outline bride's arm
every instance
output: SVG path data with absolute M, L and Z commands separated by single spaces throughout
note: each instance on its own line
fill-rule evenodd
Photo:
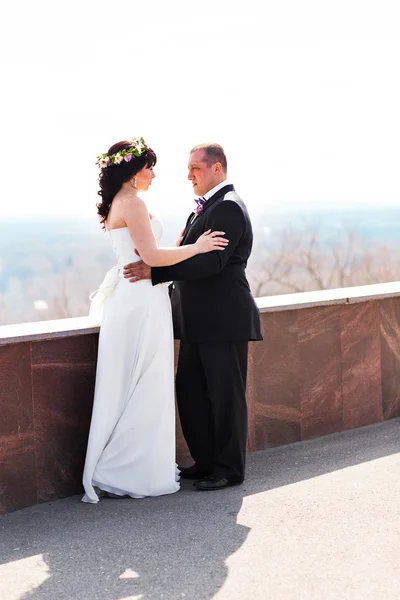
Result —
M 200 254 L 216 250 L 224 250 L 228 241 L 221 237 L 224 232 L 207 232 L 200 237 L 196 243 L 177 247 L 163 248 L 159 248 L 152 229 L 149 215 L 145 203 L 139 197 L 134 200 L 125 204 L 123 211 L 123 217 L 128 228 L 134 244 L 143 261 L 148 265 L 152 267 L 163 266 L 171 266 L 186 260 Z

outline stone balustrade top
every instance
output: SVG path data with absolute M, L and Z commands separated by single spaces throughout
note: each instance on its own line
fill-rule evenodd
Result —
M 280 295 L 269 296 L 257 298 L 257 303 L 261 312 L 272 312 L 280 310 L 295 310 L 301 308 L 310 308 L 318 306 L 326 306 L 382 299 L 383 298 L 400 296 L 400 281 L 386 283 L 357 286 L 344 288 L 321 290 Z
M 99 326 L 95 324 L 87 317 L 78 317 L 76 318 L 68 318 L 17 324 L 13 325 L 0 326 L 0 346 L 8 344 L 66 337 L 89 334 L 98 332 Z

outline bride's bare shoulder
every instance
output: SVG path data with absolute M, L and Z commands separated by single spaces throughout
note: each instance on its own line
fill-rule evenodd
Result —
M 115 198 L 121 209 L 125 211 L 135 211 L 139 210 L 147 212 L 147 208 L 146 204 L 143 199 L 138 196 L 121 195 Z

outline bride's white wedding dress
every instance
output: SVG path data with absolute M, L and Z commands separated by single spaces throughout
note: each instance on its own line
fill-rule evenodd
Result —
M 166 283 L 155 286 L 148 280 L 132 283 L 122 277 L 122 269 L 125 264 L 139 260 L 128 228 L 109 230 L 108 235 L 119 263 L 107 275 L 92 303 L 91 318 L 101 320 L 94 402 L 83 479 L 85 494 L 83 502 L 98 503 L 99 495 L 93 487 L 121 496 L 126 495 L 136 498 L 174 493 L 179 490 L 178 475 L 175 458 L 174 354 L 171 307 Z M 162 234 L 162 224 L 154 216 L 151 222 L 155 236 L 159 242 Z

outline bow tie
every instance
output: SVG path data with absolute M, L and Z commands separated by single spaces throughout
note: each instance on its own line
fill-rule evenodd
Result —
M 199 197 L 201 198 L 195 198 L 195 203 L 196 201 L 197 206 L 194 212 L 198 215 L 202 213 L 203 212 L 204 204 L 205 204 L 207 200 L 203 197 Z

